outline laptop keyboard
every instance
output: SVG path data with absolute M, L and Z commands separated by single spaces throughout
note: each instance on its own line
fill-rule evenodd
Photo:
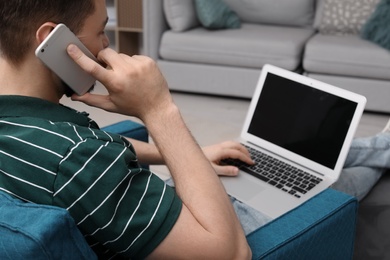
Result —
M 249 165 L 239 160 L 233 159 L 227 159 L 222 161 L 222 164 L 233 165 L 253 176 L 260 179 L 277 188 L 297 198 L 300 198 L 322 181 L 322 179 L 295 167 L 270 156 L 248 146 L 244 145 L 250 153 L 255 164 L 253 165 Z

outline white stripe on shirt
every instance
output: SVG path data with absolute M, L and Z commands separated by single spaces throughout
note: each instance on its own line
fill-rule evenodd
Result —
M 107 172 L 120 158 L 122 155 L 123 154 L 126 152 L 127 148 L 125 148 L 109 166 L 98 178 L 94 181 L 82 195 L 67 208 L 67 210 L 69 210 L 89 192 L 96 184 Z
M 135 215 L 140 207 L 146 194 L 147 194 L 150 182 L 150 181 L 152 174 L 150 174 L 148 180 L 147 184 L 144 190 L 144 192 L 142 196 L 138 202 L 138 204 L 134 211 L 130 217 L 125 227 L 122 232 L 116 239 L 108 241 L 107 241 L 102 245 L 108 245 L 106 244 L 115 242 L 122 237 L 126 230 L 130 224 Z
M 65 161 L 66 161 L 71 154 L 72 154 L 73 150 L 74 150 L 81 144 L 86 142 L 86 140 L 82 140 L 84 141 L 77 143 L 77 145 L 76 145 L 72 148 L 68 154 L 59 164 L 60 165 Z
M 119 200 L 115 208 L 115 210 L 112 217 L 111 217 L 110 221 L 106 222 L 108 223 L 102 227 L 99 228 L 92 233 L 90 234 L 85 235 L 85 237 L 92 236 L 94 236 L 97 232 L 106 228 L 111 224 L 115 217 L 118 209 L 122 201 L 127 194 L 128 191 L 131 185 L 133 179 L 138 173 L 134 174 L 129 181 L 128 185 L 127 185 L 126 189 Z M 142 170 L 140 170 L 139 173 L 142 172 Z
M 98 150 L 91 156 L 77 172 L 56 192 L 54 193 L 54 197 L 58 195 L 58 193 L 62 191 L 67 185 L 73 181 L 73 180 L 81 171 L 85 169 L 85 168 L 89 163 L 100 151 L 104 146 L 100 146 Z
M 62 155 L 48 149 L 37 145 L 30 142 L 26 141 L 23 140 L 12 136 L 6 135 L 5 136 L 7 137 L 15 140 L 29 145 L 42 150 L 50 153 L 60 158 L 64 158 L 63 157 Z
M 0 172 L 7 176 L 11 178 L 19 181 L 34 187 L 44 191 L 50 194 L 54 193 L 52 191 L 40 186 L 30 182 L 17 177 L 10 174 L 2 170 L 0 170 Z
M 142 235 L 150 226 L 154 219 L 161 205 L 163 198 L 165 194 L 166 189 L 166 185 L 165 184 L 163 192 L 160 198 L 160 200 L 157 207 L 156 208 L 154 213 L 148 224 L 143 231 L 142 230 L 139 234 L 129 246 L 124 250 L 117 253 L 121 253 L 125 252 L 131 248 L 132 246 Z
M 1 153 L 14 159 L 24 163 L 28 165 L 32 166 L 48 173 L 55 176 L 58 174 L 55 172 L 50 171 L 42 167 L 26 161 L 17 157 L 7 153 L 1 150 L 0 149 L 0 153 Z
M 128 177 L 132 172 L 130 170 L 128 173 L 119 183 L 98 206 L 92 211 L 88 214 L 79 222 L 76 224 L 78 225 L 82 224 L 88 217 L 94 214 L 97 210 L 101 208 L 104 204 L 111 196 L 119 187 Z
M 69 137 L 57 133 L 40 127 L 28 125 L 19 124 L 17 123 L 8 122 L 6 121 L 0 120 L 0 123 L 2 123 L 10 125 L 18 126 L 26 128 L 30 128 L 39 130 L 55 135 L 60 137 L 69 141 L 73 144 L 75 144 L 75 143 L 71 138 L 67 138 Z

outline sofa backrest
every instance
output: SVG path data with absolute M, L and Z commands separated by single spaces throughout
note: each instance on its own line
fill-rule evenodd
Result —
M 252 23 L 268 24 L 303 27 L 312 25 L 313 23 L 315 12 L 315 6 L 316 0 L 224 0 L 225 3 L 236 12 L 243 22 Z
M 313 24 L 315 14 L 316 0 L 223 0 L 238 16 L 243 23 L 253 23 L 288 26 L 299 27 L 305 27 L 312 26 Z M 169 25 L 173 31 L 184 31 L 199 26 L 200 24 L 198 20 L 194 0 L 163 0 L 165 17 Z

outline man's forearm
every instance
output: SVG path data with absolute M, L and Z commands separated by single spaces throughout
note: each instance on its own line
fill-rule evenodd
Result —
M 165 164 L 163 159 L 159 151 L 156 146 L 152 143 L 148 143 L 134 139 L 130 138 L 127 138 L 134 147 L 135 151 L 136 151 L 138 160 L 142 164 L 154 165 L 159 164 Z
M 194 140 L 187 128 L 176 106 L 172 106 L 167 113 L 160 113 L 145 123 L 163 157 L 165 162 L 169 169 L 175 182 L 176 191 L 185 205 L 204 229 L 219 236 L 228 238 L 234 240 L 239 237 L 244 237 L 242 229 L 229 199 L 222 184 L 210 163 L 204 155 L 201 149 Z

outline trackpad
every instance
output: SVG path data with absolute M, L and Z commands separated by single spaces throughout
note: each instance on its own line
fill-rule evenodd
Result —
M 237 177 L 222 177 L 220 178 L 228 194 L 229 194 L 237 198 L 237 199 L 248 200 L 256 196 L 260 193 L 265 190 L 265 187 L 256 179 L 253 180 L 254 177 L 246 175 L 247 174 L 241 174 Z

